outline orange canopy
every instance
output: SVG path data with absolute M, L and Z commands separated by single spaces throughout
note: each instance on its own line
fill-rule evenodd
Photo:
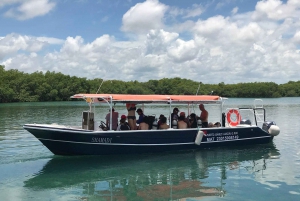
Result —
M 221 101 L 221 97 L 217 96 L 207 95 L 157 95 L 153 94 L 149 95 L 145 95 L 123 94 L 76 94 L 71 97 L 72 98 L 76 98 L 89 99 L 89 98 L 93 100 L 93 102 L 102 102 L 104 99 L 108 101 L 124 103 L 128 102 L 141 103 L 165 103 L 169 102 L 188 103 L 198 103 L 202 102 L 213 103 L 220 103 Z

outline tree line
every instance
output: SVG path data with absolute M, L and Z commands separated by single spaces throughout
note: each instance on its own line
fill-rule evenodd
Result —
M 100 78 L 91 80 L 74 76 L 65 75 L 61 73 L 47 71 L 46 73 L 40 72 L 36 72 L 29 74 L 15 69 L 5 70 L 5 67 L 0 65 L 0 103 L 17 102 L 29 102 L 52 101 L 68 101 L 72 95 L 79 93 L 104 93 L 127 94 L 166 94 L 189 95 L 195 95 L 198 90 L 198 95 L 213 94 L 224 97 L 245 98 L 267 98 L 290 97 L 300 97 L 300 81 L 293 81 L 283 84 L 277 84 L 273 82 L 260 82 L 248 83 L 226 84 L 222 82 L 218 84 L 205 84 L 200 82 L 187 79 L 177 78 L 165 78 L 158 80 L 150 80 L 146 82 L 130 81 L 127 82 L 118 80 L 104 80 Z M 102 82 L 101 89 L 98 88 Z

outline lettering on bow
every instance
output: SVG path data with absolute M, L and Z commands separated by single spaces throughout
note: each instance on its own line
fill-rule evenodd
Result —
M 96 143 L 111 143 L 112 142 L 112 138 L 95 138 L 93 137 L 91 141 L 91 142 Z

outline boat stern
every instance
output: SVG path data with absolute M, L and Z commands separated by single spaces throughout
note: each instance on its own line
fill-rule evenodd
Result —
M 280 131 L 280 129 L 276 124 L 274 121 L 265 121 L 262 126 L 262 129 L 268 133 L 273 136 L 275 136 L 279 135 Z

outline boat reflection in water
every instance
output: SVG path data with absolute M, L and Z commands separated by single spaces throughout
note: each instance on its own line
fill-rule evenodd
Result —
M 209 196 L 226 196 L 226 192 L 231 190 L 225 188 L 227 176 L 227 172 L 240 168 L 240 164 L 247 162 L 250 166 L 245 167 L 250 174 L 257 173 L 267 169 L 268 160 L 276 158 L 280 155 L 278 151 L 273 144 L 230 149 L 207 149 L 191 152 L 186 152 L 166 153 L 160 156 L 152 155 L 110 156 L 93 156 L 55 157 L 46 164 L 41 171 L 25 182 L 25 187 L 35 190 L 39 190 L 69 188 L 75 189 L 80 192 L 79 199 L 86 200 L 182 200 L 189 198 L 198 199 Z M 220 178 L 218 184 L 209 182 L 209 177 Z M 217 174 L 213 170 L 217 170 Z

